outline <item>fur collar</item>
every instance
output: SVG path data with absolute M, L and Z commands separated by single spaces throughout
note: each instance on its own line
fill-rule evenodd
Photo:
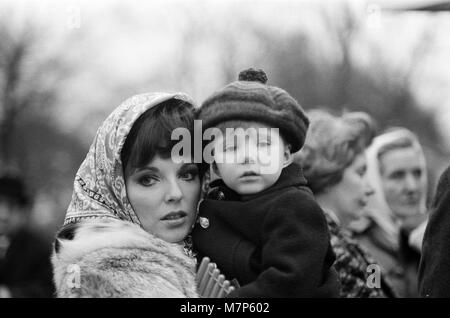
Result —
M 194 276 L 195 272 L 195 260 L 186 255 L 181 244 L 168 243 L 146 232 L 136 224 L 110 218 L 106 219 L 96 219 L 68 225 L 58 234 L 52 259 L 54 270 L 54 278 L 59 296 L 73 296 L 67 286 L 68 274 L 68 269 L 75 264 L 81 268 L 81 283 L 86 290 L 82 291 L 74 290 L 75 294 L 84 292 L 87 297 L 106 296 L 120 297 L 130 295 L 140 297 L 148 295 L 148 290 L 155 290 L 151 295 L 163 297 L 196 297 Z M 98 294 L 97 290 L 108 289 L 105 286 L 114 286 L 108 290 L 122 290 L 107 295 L 102 292 Z M 96 288 L 89 287 L 87 291 L 83 278 Z M 143 289 L 143 296 L 138 291 Z M 174 288 L 177 292 L 173 292 Z
M 148 250 L 153 250 L 156 252 L 171 252 L 171 254 L 176 255 L 183 259 L 183 248 L 181 244 L 168 243 L 146 232 L 138 225 L 125 221 L 118 220 L 111 218 L 95 219 L 91 221 L 86 221 L 69 225 L 63 229 L 57 237 L 58 252 L 55 253 L 57 258 L 66 263 L 73 263 L 88 254 L 97 250 L 105 248 L 131 249 L 134 248 Z M 64 232 L 67 230 L 71 233 Z

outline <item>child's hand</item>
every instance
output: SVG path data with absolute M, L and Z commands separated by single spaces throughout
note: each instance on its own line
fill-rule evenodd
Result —
M 196 278 L 197 282 L 197 286 L 200 297 L 205 298 L 221 298 L 225 297 L 235 289 L 228 280 L 226 280 L 224 275 L 220 274 L 220 271 L 215 263 L 212 263 L 208 257 L 204 257 L 201 263 L 197 272 Z

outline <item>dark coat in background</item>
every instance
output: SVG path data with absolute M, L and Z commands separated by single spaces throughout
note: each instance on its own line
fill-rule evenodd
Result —
M 439 181 L 429 220 L 424 237 L 422 251 L 422 256 L 419 271 L 419 292 L 422 297 L 450 297 L 450 166 L 442 175 Z
M 339 285 L 337 275 L 332 265 L 335 259 L 330 243 L 330 238 L 325 217 L 306 184 L 299 165 L 292 164 L 283 170 L 279 179 L 273 186 L 257 194 L 241 197 L 219 180 L 211 183 L 211 188 L 217 186 L 200 205 L 200 224 L 195 227 L 193 233 L 194 246 L 197 250 L 199 259 L 206 255 L 216 263 L 228 280 L 237 279 L 241 287 L 231 293 L 228 297 L 337 297 Z
M 410 246 L 408 242 L 409 234 L 401 227 L 398 238 L 398 246 L 395 247 L 386 239 L 385 234 L 377 223 L 369 215 L 367 224 L 365 228 L 361 229 L 353 229 L 353 235 L 361 247 L 370 252 L 370 254 L 382 267 L 386 278 L 393 290 L 396 296 L 402 298 L 414 298 L 418 297 L 417 276 L 420 258 L 420 253 Z
M 11 297 L 25 298 L 52 297 L 54 293 L 54 286 L 52 280 L 52 268 L 50 259 L 52 247 L 50 242 L 46 242 L 42 237 L 28 229 L 22 229 L 10 238 L 10 242 L 5 254 L 0 259 L 0 285 L 5 285 L 11 293 Z

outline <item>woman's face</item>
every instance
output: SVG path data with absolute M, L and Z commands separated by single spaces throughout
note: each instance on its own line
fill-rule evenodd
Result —
M 26 223 L 27 215 L 26 216 L 27 211 L 20 207 L 19 204 L 11 202 L 0 195 L 0 235 L 10 235 L 14 233 L 19 229 Z
M 329 188 L 330 193 L 334 199 L 334 210 L 343 226 L 347 225 L 361 216 L 368 201 L 368 197 L 373 194 L 373 190 L 365 176 L 367 168 L 365 155 L 361 154 L 354 158 L 353 163 L 344 170 L 341 181 L 337 184 Z
M 424 167 L 420 152 L 411 147 L 405 148 L 394 149 L 381 156 L 380 161 L 380 166 L 381 178 L 386 201 L 393 212 L 396 216 L 401 218 L 420 213 L 422 208 L 422 199 L 426 192 L 426 183 Z
M 196 209 L 200 194 L 200 184 L 198 167 L 194 164 L 178 163 L 174 163 L 171 158 L 163 159 L 159 156 L 155 156 L 153 160 L 144 167 L 138 169 L 126 176 L 126 187 L 129 200 L 144 229 L 148 232 L 168 242 L 173 243 L 182 241 L 190 231 L 196 217 Z

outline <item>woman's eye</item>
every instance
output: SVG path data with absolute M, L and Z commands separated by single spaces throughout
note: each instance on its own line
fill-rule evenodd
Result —
M 195 169 L 191 169 L 181 174 L 180 173 L 180 178 L 186 181 L 192 181 L 196 179 L 199 173 L 197 168 L 193 168 Z
M 422 171 L 419 169 L 415 170 L 413 172 L 414 177 L 419 178 L 422 176 Z
M 151 186 L 155 184 L 158 180 L 157 177 L 153 176 L 144 176 L 139 179 L 139 183 L 144 186 Z
M 191 181 L 195 179 L 196 177 L 196 175 L 192 173 L 186 173 L 182 175 L 181 174 L 181 178 L 186 181 Z
M 357 174 L 361 176 L 362 177 L 365 175 L 366 171 L 366 169 L 359 169 L 358 171 L 357 169 Z
M 405 177 L 405 173 L 402 171 L 398 171 L 396 172 L 395 172 L 390 175 L 390 179 L 399 180 L 404 178 Z

